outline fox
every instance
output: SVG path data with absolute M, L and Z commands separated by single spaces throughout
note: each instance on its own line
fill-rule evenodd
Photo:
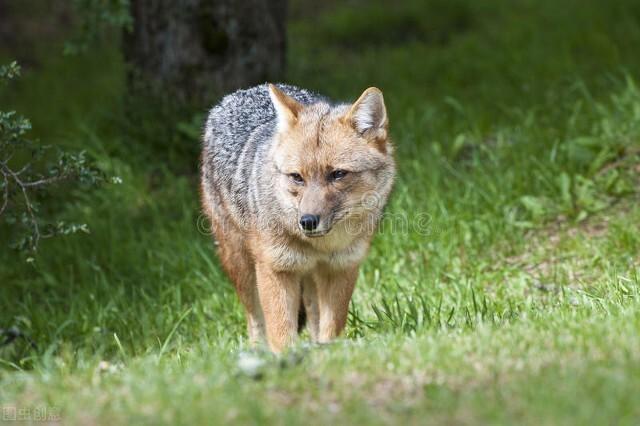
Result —
M 245 312 L 249 342 L 252 346 L 265 345 L 274 353 L 279 354 L 294 345 L 306 322 L 311 341 L 318 344 L 329 343 L 342 333 L 347 323 L 349 306 L 361 264 L 366 257 L 392 188 L 396 171 L 394 148 L 389 136 L 389 123 L 382 91 L 375 87 L 367 88 L 354 103 L 340 103 L 313 92 L 290 85 L 266 83 L 227 95 L 211 109 L 205 122 L 202 146 L 200 191 L 202 208 L 210 222 L 221 265 L 233 284 Z

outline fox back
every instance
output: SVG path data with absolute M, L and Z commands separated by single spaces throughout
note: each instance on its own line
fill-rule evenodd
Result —
M 205 127 L 202 161 L 203 197 L 210 200 L 207 205 L 214 208 L 222 202 L 227 207 L 231 215 L 229 219 L 243 228 L 255 223 L 258 205 L 256 178 L 262 175 L 261 171 L 276 128 L 277 119 L 276 112 L 269 95 L 267 84 L 244 90 L 240 90 L 223 98 L 221 102 L 210 111 Z M 292 86 L 281 85 L 282 90 L 299 101 L 306 104 L 322 101 L 320 96 Z

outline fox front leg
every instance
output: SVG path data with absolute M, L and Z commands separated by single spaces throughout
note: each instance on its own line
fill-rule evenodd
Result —
M 324 271 L 316 273 L 314 278 L 317 284 L 317 298 L 319 314 L 319 323 L 317 340 L 320 344 L 329 342 L 338 336 L 344 330 L 347 320 L 349 303 L 354 289 L 358 271 L 358 265 L 344 270 L 336 271 Z
M 266 335 L 269 346 L 273 352 L 280 353 L 292 344 L 297 336 L 298 321 L 301 293 L 299 277 L 289 272 L 275 271 L 268 263 L 257 263 L 256 272 L 258 293 L 264 316 L 266 331 Z

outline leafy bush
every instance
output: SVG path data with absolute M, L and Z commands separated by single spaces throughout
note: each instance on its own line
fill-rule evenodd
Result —
M 44 209 L 42 202 L 48 191 L 62 183 L 72 182 L 88 186 L 93 186 L 104 181 L 104 175 L 93 163 L 92 159 L 83 151 L 75 153 L 64 151 L 56 147 L 44 145 L 28 138 L 27 134 L 31 127 L 30 121 L 13 111 L 0 111 L 0 218 L 5 219 L 3 225 L 11 236 L 8 240 L 11 246 L 25 252 L 32 254 L 36 252 L 40 239 L 75 233 L 80 231 L 88 232 L 88 225 L 68 223 L 62 220 L 48 221 L 43 217 Z M 0 84 L 3 86 L 20 75 L 20 67 L 14 62 L 0 68 Z M 47 210 L 51 210 L 51 203 L 47 203 Z

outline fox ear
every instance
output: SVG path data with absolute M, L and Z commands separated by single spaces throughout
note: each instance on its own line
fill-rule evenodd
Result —
M 363 92 L 363 93 L 352 106 L 346 117 L 348 123 L 359 133 L 363 135 L 368 132 L 377 134 L 378 137 L 386 134 L 388 123 L 387 113 L 382 92 L 378 88 L 370 87 Z
M 283 130 L 292 126 L 297 120 L 298 115 L 303 106 L 294 99 L 286 94 L 276 86 L 269 83 L 268 88 L 270 97 L 276 112 L 278 129 Z

